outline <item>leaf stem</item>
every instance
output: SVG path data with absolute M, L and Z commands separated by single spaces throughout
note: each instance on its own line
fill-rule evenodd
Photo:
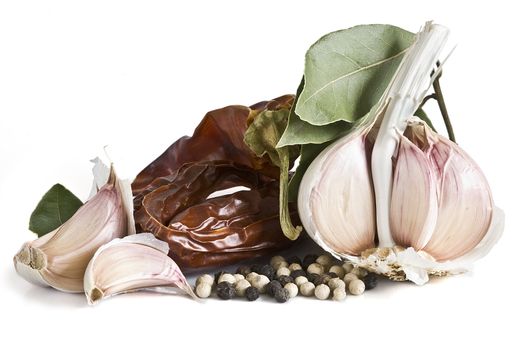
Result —
M 280 223 L 282 230 L 286 237 L 292 240 L 296 240 L 299 236 L 302 230 L 301 226 L 294 227 L 291 220 L 289 211 L 288 202 L 288 189 L 289 181 L 288 183 L 289 163 L 289 154 L 288 147 L 284 147 L 282 148 L 278 148 L 277 151 L 280 161 L 280 186 L 279 199 L 280 205 L 279 209 L 280 213 Z
M 456 142 L 455 137 L 453 129 L 444 100 L 439 80 L 441 76 L 441 74 L 434 80 L 433 85 L 437 102 L 441 112 L 450 141 Z
M 439 108 L 442 115 L 449 138 L 452 141 L 456 143 L 455 136 L 446 105 L 444 99 L 439 80 L 442 75 L 441 70 L 440 72 L 433 82 L 434 94 L 426 96 L 421 105 L 422 106 L 428 99 L 432 98 L 436 99 Z M 438 67 L 442 64 L 438 60 L 435 65 Z M 430 74 L 433 75 L 434 71 Z
M 419 107 L 418 107 L 419 109 L 423 107 L 426 103 L 428 101 L 431 99 L 436 99 L 436 94 L 432 93 L 434 94 L 432 94 L 425 96 L 421 103 Z

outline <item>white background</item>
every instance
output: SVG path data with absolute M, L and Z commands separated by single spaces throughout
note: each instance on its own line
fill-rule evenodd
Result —
M 0 9 L 0 280 L 1 348 L 80 349 L 108 348 L 108 343 L 119 348 L 176 349 L 189 346 L 197 349 L 228 348 L 273 348 L 326 349 L 335 347 L 353 349 L 385 347 L 408 349 L 503 347 L 518 343 L 522 309 L 520 283 L 522 222 L 520 156 L 522 58 L 520 12 L 513 2 L 459 2 L 345 1 L 289 2 L 267 0 L 262 2 L 196 1 L 185 2 L 165 1 L 1 1 Z M 305 51 L 317 38 L 331 31 L 365 23 L 391 23 L 415 32 L 429 18 L 451 28 L 457 48 L 445 68 L 442 84 L 460 145 L 478 161 L 489 180 L 497 203 L 507 214 L 505 235 L 489 256 L 476 264 L 475 272 L 417 287 L 411 284 L 388 283 L 362 297 L 349 297 L 344 303 L 324 302 L 300 298 L 283 305 L 273 303 L 211 300 L 201 305 L 183 297 L 140 294 L 116 297 L 89 308 L 82 295 L 70 295 L 29 285 L 15 274 L 11 259 L 23 242 L 34 237 L 27 229 L 29 215 L 42 194 L 57 181 L 85 198 L 91 185 L 90 159 L 100 154 L 105 144 L 120 173 L 131 178 L 176 139 L 192 131 L 206 111 L 231 104 L 250 104 L 287 93 L 294 93 L 301 76 Z

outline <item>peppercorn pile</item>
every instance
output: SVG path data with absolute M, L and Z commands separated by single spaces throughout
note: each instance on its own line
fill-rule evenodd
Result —
M 337 301 L 345 300 L 347 293 L 354 295 L 361 295 L 364 291 L 375 288 L 377 284 L 377 276 L 363 269 L 354 266 L 348 262 L 343 263 L 335 261 L 331 256 L 310 254 L 305 256 L 302 260 L 297 256 L 287 259 L 281 256 L 271 257 L 270 264 L 264 265 L 240 266 L 235 273 L 219 272 L 214 277 L 208 274 L 201 275 L 196 279 L 195 292 L 200 298 L 208 298 L 214 291 L 220 299 L 227 300 L 236 297 L 244 298 L 249 301 L 253 301 L 259 298 L 260 294 L 265 294 L 280 303 L 284 303 L 300 294 L 307 297 L 314 295 L 317 299 L 324 300 L 331 298 Z

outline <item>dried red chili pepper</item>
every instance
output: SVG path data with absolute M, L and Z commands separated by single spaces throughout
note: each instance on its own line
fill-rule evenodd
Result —
M 251 107 L 231 106 L 209 112 L 196 129 L 192 137 L 183 137 L 170 146 L 165 152 L 139 174 L 133 184 L 133 192 L 135 196 L 135 219 L 140 230 L 152 232 L 159 238 L 169 243 L 171 256 L 184 268 L 198 268 L 230 264 L 241 260 L 255 257 L 289 246 L 292 242 L 285 237 L 281 231 L 278 214 L 278 185 L 279 169 L 272 164 L 268 157 L 258 158 L 243 141 L 244 134 L 251 121 L 263 110 L 290 109 L 294 96 L 286 95 L 274 100 L 261 102 Z M 214 191 L 245 185 L 250 190 L 208 199 Z M 297 212 L 293 210 L 291 216 L 297 221 Z

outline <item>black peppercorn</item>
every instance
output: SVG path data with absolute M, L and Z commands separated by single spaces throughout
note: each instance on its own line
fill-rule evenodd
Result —
M 250 268 L 251 267 L 245 266 L 241 266 L 237 268 L 236 272 L 237 274 L 241 274 L 245 276 L 251 272 L 252 272 Z
M 273 280 L 274 279 L 276 275 L 276 271 L 275 270 L 272 266 L 268 265 L 263 265 L 260 269 L 259 275 L 260 274 L 262 274 L 266 276 L 271 280 Z
M 220 282 L 219 284 L 218 282 L 216 289 L 218 297 L 224 300 L 232 299 L 235 295 L 235 290 L 233 286 L 230 283 L 226 282 Z
M 264 265 L 259 264 L 255 264 L 251 266 L 251 271 L 256 273 L 261 274 L 261 270 L 263 266 Z
M 338 278 L 340 277 L 335 273 L 333 272 L 329 272 L 328 275 L 331 279 Z
M 299 269 L 301 270 L 297 270 L 291 271 L 290 276 L 294 279 L 295 279 L 300 276 L 302 276 L 307 277 L 307 273 L 303 270 Z
M 369 290 L 373 289 L 377 286 L 378 280 L 377 275 L 373 273 L 369 273 L 364 277 L 362 279 L 365 285 L 365 290 Z
M 301 260 L 298 256 L 294 256 L 289 258 L 288 257 L 287 261 L 290 266 L 292 264 L 295 263 L 299 265 L 301 265 Z
M 277 280 L 272 280 L 266 287 L 266 292 L 269 296 L 273 297 L 275 295 L 275 291 L 278 289 L 282 289 L 283 288 L 281 283 Z
M 311 282 L 316 286 L 317 285 L 314 281 L 318 280 L 318 284 L 322 284 L 321 283 L 319 283 L 320 274 L 319 276 L 317 273 L 308 273 L 307 275 L 307 279 Z
M 259 290 L 254 287 L 251 286 L 246 289 L 245 292 L 246 299 L 249 301 L 253 301 L 259 298 Z
M 310 264 L 315 263 L 318 256 L 317 254 L 308 254 L 310 255 L 306 255 L 303 260 L 303 265 L 301 266 L 303 266 L 305 270 Z
M 293 283 L 294 281 L 294 280 L 291 276 L 283 275 L 282 275 L 277 278 L 277 279 L 282 286 L 286 286 L 284 285 L 288 283 Z
M 282 288 L 276 290 L 274 296 L 275 300 L 280 303 L 285 303 L 289 298 L 289 293 L 287 289 Z

